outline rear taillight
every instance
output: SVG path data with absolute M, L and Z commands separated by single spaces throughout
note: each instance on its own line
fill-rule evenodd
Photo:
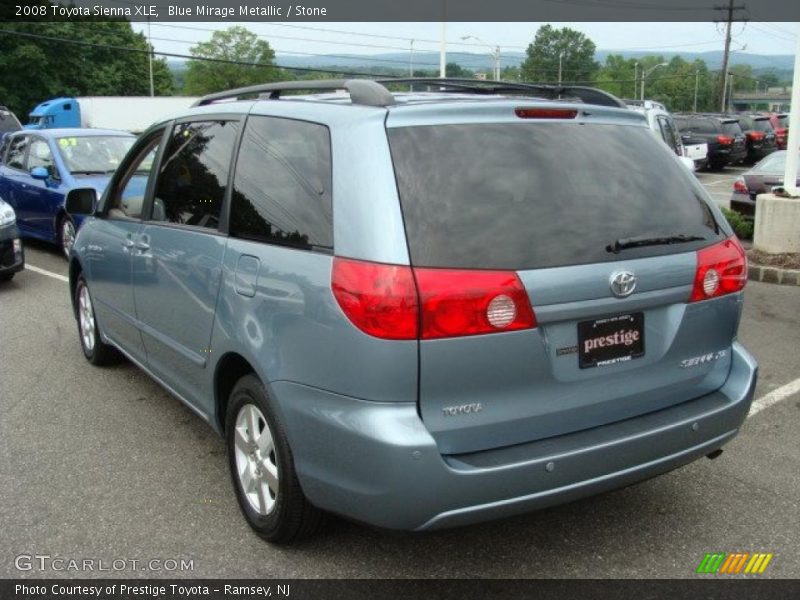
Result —
M 718 135 L 717 138 L 718 143 L 722 145 L 731 145 L 734 141 L 735 140 L 731 137 L 722 135 Z
M 734 182 L 733 188 L 735 192 L 746 194 L 750 194 L 748 189 L 745 181 L 743 177 L 739 176 Z
M 536 326 L 534 314 L 526 291 L 516 273 L 500 271 L 476 271 L 421 268 L 414 271 L 419 293 L 421 309 L 421 339 L 428 339 L 474 335 L 531 328 Z
M 526 291 L 515 272 L 437 269 L 421 268 L 365 262 L 337 257 L 333 261 L 332 290 L 337 301 L 345 314 L 356 327 L 368 334 L 383 339 L 431 339 L 486 334 L 536 327 L 535 317 Z
M 766 136 L 766 134 L 762 132 L 755 131 L 751 131 L 746 134 L 747 138 L 751 140 L 752 141 L 762 141 Z
M 693 288 L 689 301 L 696 302 L 740 291 L 744 288 L 747 280 L 747 265 L 745 252 L 737 238 L 732 237 L 710 247 L 702 249 L 697 252 L 697 265 Z
M 411 268 L 407 266 L 391 265 L 337 258 L 333 259 L 332 290 L 342 310 L 352 323 L 367 334 L 384 339 L 416 339 L 418 335 L 418 299 Z

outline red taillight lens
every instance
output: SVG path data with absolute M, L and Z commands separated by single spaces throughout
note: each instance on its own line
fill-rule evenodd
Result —
M 733 143 L 734 139 L 732 137 L 720 135 L 717 138 L 718 143 L 722 145 L 730 145 Z
M 474 335 L 531 328 L 536 326 L 535 317 L 526 291 L 516 273 L 500 271 L 476 271 L 437 269 L 414 269 L 420 300 L 422 320 L 421 327 L 421 339 L 428 339 Z
M 430 339 L 476 335 L 536 327 L 535 317 L 526 291 L 515 272 L 436 269 L 416 269 L 406 266 L 372 263 L 336 257 L 333 264 L 332 290 L 338 303 L 349 320 L 366 334 L 385 339 Z
M 546 108 L 527 108 L 517 107 L 515 111 L 516 116 L 520 118 L 533 119 L 572 119 L 576 117 L 579 111 L 572 109 Z
M 337 301 L 345 314 L 353 324 L 366 333 L 383 339 L 418 339 L 418 303 L 416 289 L 411 268 L 407 266 L 380 264 L 337 258 L 333 261 L 332 290 Z
M 694 302 L 716 297 L 740 291 L 744 288 L 747 280 L 747 265 L 745 251 L 739 242 L 734 236 L 710 247 L 702 249 L 697 252 L 697 265 L 693 289 L 689 301 Z
M 738 177 L 734 182 L 733 188 L 735 192 L 746 194 L 750 193 L 749 192 L 746 183 L 743 177 Z
M 753 131 L 746 134 L 748 138 L 749 139 L 753 141 L 759 141 L 763 140 L 766 136 L 764 132 Z

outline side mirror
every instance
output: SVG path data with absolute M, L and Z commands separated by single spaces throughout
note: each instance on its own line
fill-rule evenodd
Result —
M 66 199 L 65 206 L 67 214 L 74 215 L 86 216 L 94 214 L 97 203 L 97 197 L 96 190 L 92 188 L 80 188 L 70 191 Z
M 49 179 L 50 175 L 47 168 L 40 166 L 34 167 L 30 170 L 30 175 L 35 179 L 41 180 L 45 180 Z

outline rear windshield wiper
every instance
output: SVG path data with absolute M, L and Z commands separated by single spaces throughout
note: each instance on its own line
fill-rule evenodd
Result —
M 623 250 L 631 248 L 649 246 L 666 245 L 704 240 L 705 238 L 700 236 L 680 234 L 657 237 L 644 237 L 622 238 L 606 246 L 606 251 L 611 252 L 616 254 Z

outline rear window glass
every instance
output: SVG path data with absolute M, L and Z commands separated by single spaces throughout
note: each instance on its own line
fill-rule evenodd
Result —
M 388 131 L 412 263 L 419 266 L 514 270 L 602 262 L 689 251 L 724 237 L 705 201 L 704 192 L 694 178 L 646 128 L 632 126 L 549 123 L 523 124 L 502 123 L 403 127 Z M 605 248 L 618 240 L 634 237 L 653 237 L 675 234 L 699 236 L 704 240 L 672 246 L 648 246 L 611 253 Z
M 768 118 L 763 119 L 753 119 L 753 126 L 755 130 L 763 132 L 771 132 L 774 130 L 771 123 Z
M 780 115 L 776 118 L 778 118 L 779 125 L 782 127 L 788 127 L 789 121 L 789 115 Z
M 786 161 L 786 152 L 784 151 L 773 153 L 753 167 L 753 171 L 761 172 L 782 173 L 785 171 Z
M 742 128 L 738 121 L 730 121 L 722 123 L 722 132 L 727 135 L 735 136 L 744 134 Z
M 718 129 L 716 123 L 710 119 L 698 118 L 691 120 L 692 129 L 697 132 L 702 133 L 716 133 Z
M 9 111 L 0 110 L 0 134 L 12 132 L 20 130 L 21 126 L 14 114 Z

